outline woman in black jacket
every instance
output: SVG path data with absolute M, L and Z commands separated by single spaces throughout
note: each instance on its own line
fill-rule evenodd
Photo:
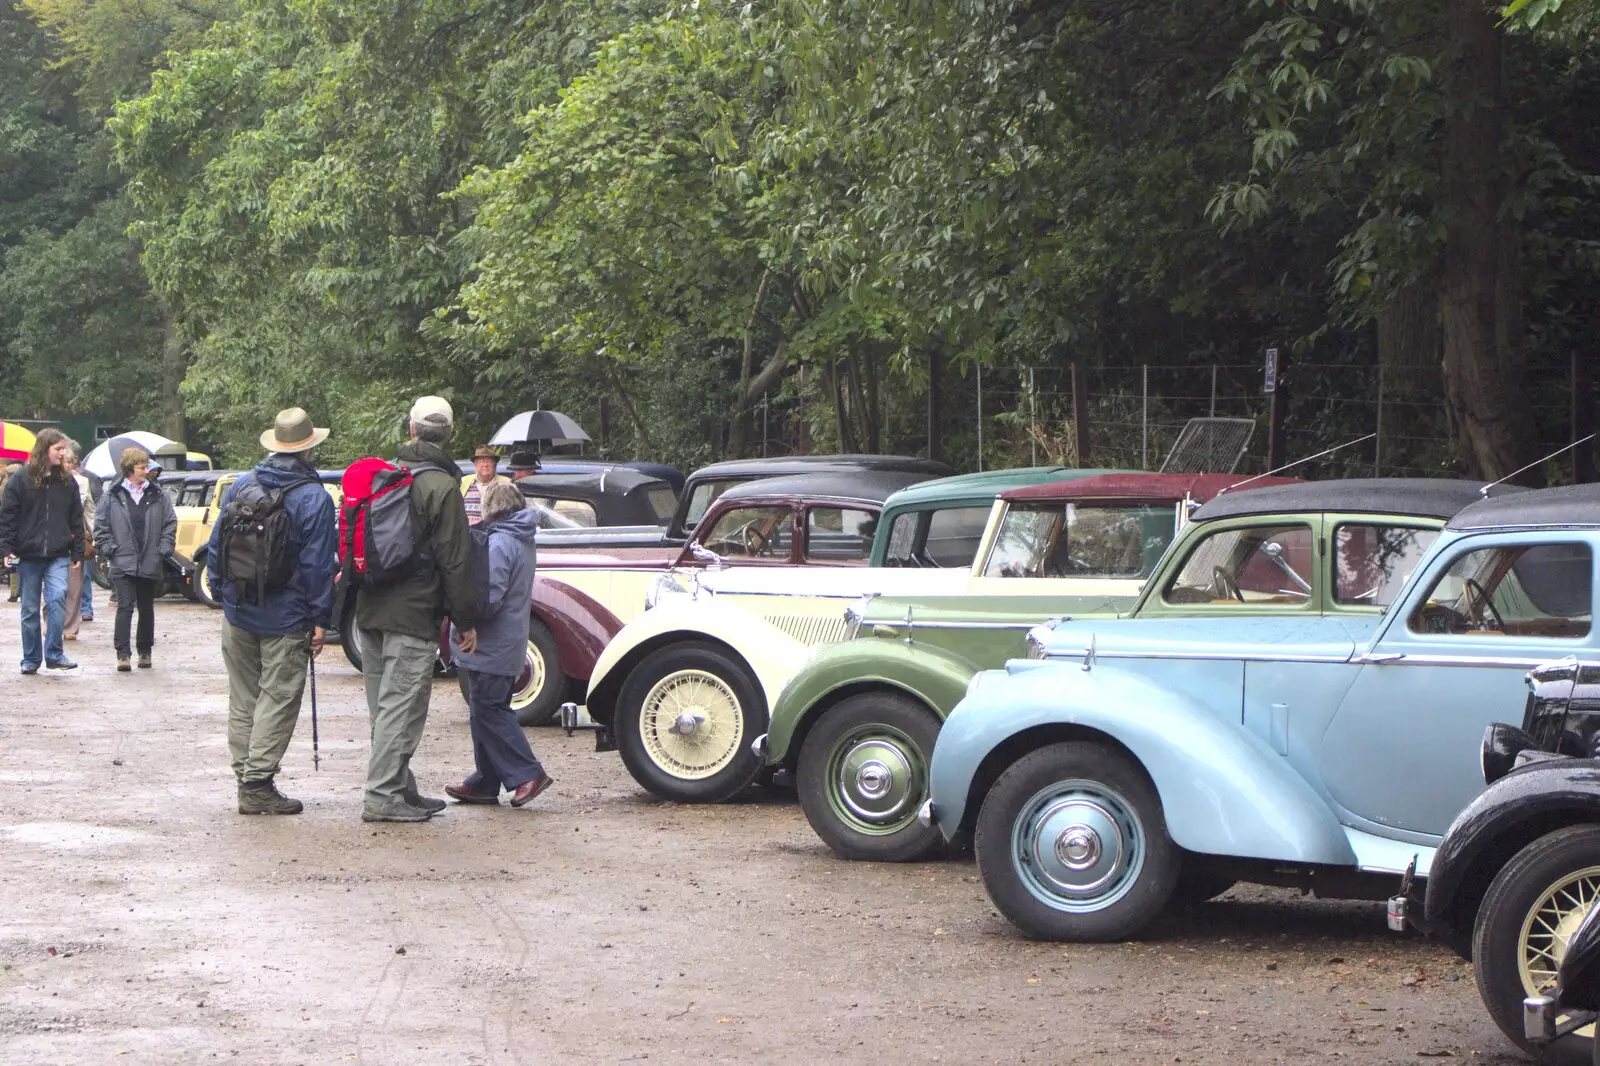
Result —
M 130 671 L 130 629 L 135 606 L 139 615 L 136 643 L 140 668 L 150 668 L 154 637 L 153 609 L 156 586 L 163 576 L 164 560 L 174 551 L 177 519 L 170 497 L 148 478 L 150 456 L 140 448 L 128 447 L 118 461 L 123 476 L 109 487 L 97 508 L 94 529 L 95 550 L 102 566 L 107 566 L 116 594 L 117 609 L 112 633 L 120 672 Z
M 51 669 L 73 669 L 77 664 L 64 656 L 62 638 L 69 567 L 82 564 L 84 517 L 77 487 L 63 465 L 71 446 L 62 432 L 51 428 L 39 432 L 27 463 L 7 480 L 0 498 L 0 559 L 15 557 L 22 595 L 21 624 L 22 646 L 21 673 L 35 675 L 41 663 Z M 46 621 L 41 641 L 41 594 Z

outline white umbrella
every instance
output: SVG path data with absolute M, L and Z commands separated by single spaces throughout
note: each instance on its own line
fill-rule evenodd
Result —
M 122 450 L 130 445 L 136 445 L 151 453 L 164 446 L 179 443 L 155 433 L 144 431 L 129 431 L 104 442 L 89 452 L 82 464 L 84 471 L 103 479 L 109 480 L 121 476 L 118 464 Z
M 544 443 L 554 446 L 587 442 L 591 439 L 581 426 L 568 416 L 558 411 L 535 410 L 518 413 L 506 421 L 488 442 L 492 445 L 512 445 L 524 443 Z

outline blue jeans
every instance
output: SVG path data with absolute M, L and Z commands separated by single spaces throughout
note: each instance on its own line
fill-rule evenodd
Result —
M 526 736 L 509 705 L 514 678 L 483 673 L 463 667 L 459 672 L 466 685 L 469 708 L 469 725 L 473 746 L 475 769 L 462 783 L 469 791 L 485 795 L 496 794 L 502 785 L 507 791 L 514 791 L 523 784 L 544 775 L 543 767 L 533 753 Z
M 22 665 L 38 667 L 42 662 L 57 662 L 64 658 L 62 637 L 69 564 L 67 557 L 45 560 L 21 560 L 18 564 L 18 572 L 21 582 L 21 607 Z M 41 649 L 41 591 L 46 617 L 45 638 Z
M 90 567 L 97 564 L 87 560 L 84 564 L 80 613 L 80 617 L 85 620 L 91 620 L 94 612 L 93 605 L 93 596 L 94 584 Z

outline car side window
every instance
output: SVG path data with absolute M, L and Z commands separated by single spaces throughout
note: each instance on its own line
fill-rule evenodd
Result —
M 865 562 L 869 556 L 877 521 L 876 513 L 860 509 L 831 507 L 811 507 L 807 513 L 806 557 L 811 560 L 834 562 Z
M 1467 552 L 1456 559 L 1434 585 L 1409 619 L 1409 628 L 1416 633 L 1547 638 L 1585 637 L 1591 630 L 1593 555 L 1586 543 L 1569 542 L 1537 545 L 1504 546 Z
M 1335 533 L 1334 600 L 1341 605 L 1388 607 L 1395 601 L 1416 567 L 1438 536 L 1437 530 L 1411 528 L 1364 523 L 1346 523 L 1338 526 Z
M 896 516 L 891 527 L 883 565 L 893 566 L 964 569 L 970 567 L 980 545 L 993 504 L 986 501 L 981 504 L 945 507 L 932 510 L 904 512 Z
M 793 530 L 793 511 L 787 506 L 734 507 L 718 517 L 699 539 L 704 546 L 720 555 L 755 558 L 788 559 L 790 555 Z
M 180 501 L 182 506 L 204 506 L 206 484 L 197 484 L 195 485 L 183 486 Z
M 527 501 L 534 507 L 539 517 L 539 525 L 544 528 L 592 528 L 597 526 L 598 522 L 594 507 L 586 501 L 569 500 L 545 496 L 529 496 Z
M 1192 548 L 1181 569 L 1162 592 L 1164 602 L 1176 605 L 1215 604 L 1274 604 L 1295 605 L 1311 599 L 1315 540 L 1309 524 L 1232 528 L 1207 536 Z

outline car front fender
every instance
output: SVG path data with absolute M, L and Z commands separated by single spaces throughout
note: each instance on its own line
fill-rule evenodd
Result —
M 702 642 L 725 646 L 747 665 L 764 694 L 766 706 L 770 707 L 801 663 L 806 647 L 798 640 L 750 610 L 710 597 L 691 601 L 659 605 L 623 626 L 599 657 L 590 676 L 586 708 L 593 719 L 609 725 L 623 684 L 634 666 L 657 649 L 679 643 Z
M 1600 760 L 1559 758 L 1538 761 L 1512 771 L 1481 792 L 1454 820 L 1434 856 L 1427 880 L 1423 928 L 1461 951 L 1469 943 L 1478 905 L 1490 881 L 1516 852 L 1539 837 L 1569 825 L 1600 821 Z
M 857 692 L 887 690 L 910 696 L 942 719 L 959 703 L 977 667 L 969 660 L 936 646 L 879 638 L 863 638 L 820 648 L 783 689 L 772 709 L 766 752 L 767 763 L 777 765 L 798 756 L 799 742 L 826 708 Z
M 936 820 L 947 839 L 971 828 L 988 787 L 1012 763 L 1034 749 L 1062 739 L 1089 739 L 1121 746 L 1140 762 L 1158 790 L 1171 839 L 1186 850 L 1215 855 L 1348 866 L 1357 859 L 1334 813 L 1292 766 L 1258 737 L 1192 698 L 1130 671 L 1105 664 L 1086 671 L 1076 665 L 1012 663 L 1011 671 L 984 671 L 942 727 L 931 764 L 931 794 Z

